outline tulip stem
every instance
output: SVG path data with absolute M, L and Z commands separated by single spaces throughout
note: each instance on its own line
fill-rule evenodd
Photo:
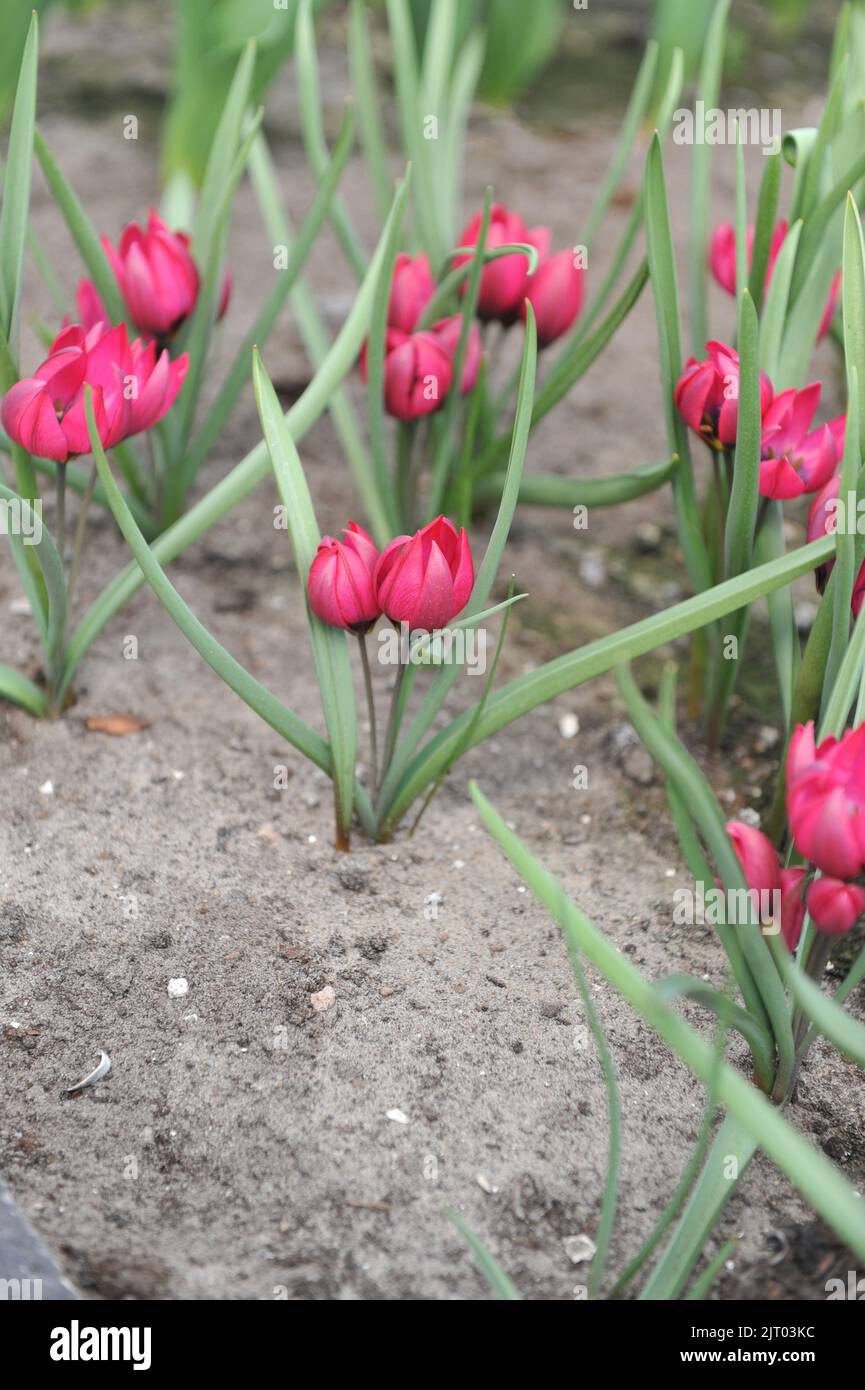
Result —
M 399 725 L 400 706 L 402 687 L 409 665 L 401 663 L 394 684 L 386 733 L 384 756 L 382 767 L 385 775 L 390 766 L 394 752 Z
M 65 562 L 66 524 L 66 465 L 60 464 L 57 469 L 56 482 L 56 509 L 57 549 L 62 562 Z
M 358 633 L 358 640 L 365 687 L 370 726 L 371 778 L 371 788 L 372 800 L 376 796 L 378 788 L 378 764 L 376 715 L 369 658 L 365 633 Z
M 95 461 L 92 465 L 80 507 L 74 538 L 72 556 L 67 587 L 67 607 L 70 611 L 78 575 L 80 560 L 88 513 L 93 496 L 98 476 L 97 467 Z

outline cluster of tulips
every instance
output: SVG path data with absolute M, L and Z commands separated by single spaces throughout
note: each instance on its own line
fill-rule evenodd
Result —
M 188 354 L 182 353 L 172 360 L 169 344 L 195 307 L 200 279 L 184 233 L 172 233 L 152 209 L 145 229 L 133 223 L 126 227 L 116 249 L 106 236 L 101 239 L 132 323 L 144 336 L 130 342 L 125 322 L 113 326 L 93 282 L 82 279 L 77 292 L 79 323 L 65 325 L 51 344 L 48 356 L 31 376 L 18 382 L 4 397 L 0 418 L 8 436 L 31 454 L 61 464 L 91 452 L 84 410 L 84 387 L 91 386 L 99 437 L 106 450 L 153 427 L 167 414 L 181 390 L 188 368 Z M 226 280 L 220 312 L 227 307 L 230 283 Z
M 577 320 L 583 301 L 585 272 L 569 249 L 551 253 L 551 230 L 544 226 L 527 228 L 522 218 L 503 204 L 492 205 L 485 243 L 487 251 L 518 243 L 533 248 L 537 256 L 537 268 L 531 273 L 524 253 L 508 253 L 486 263 L 481 273 L 476 313 L 482 324 L 498 323 L 504 330 L 524 319 L 526 302 L 531 303 L 536 319 L 538 348 L 549 346 L 565 334 Z M 438 287 L 427 255 L 400 254 L 396 257 L 388 308 L 384 366 L 384 405 L 389 414 L 403 421 L 413 421 L 440 409 L 453 386 L 454 364 L 461 333 L 462 315 L 458 313 L 436 320 L 427 329 L 418 326 Z M 464 396 L 475 388 L 483 353 L 481 331 L 475 322 L 470 327 L 458 390 Z M 459 247 L 477 246 L 484 214 L 478 212 L 469 222 L 459 240 Z M 452 266 L 466 265 L 473 257 L 453 252 Z M 366 348 L 361 358 L 361 379 L 367 380 Z
M 808 864 L 784 867 L 770 838 L 757 828 L 740 821 L 731 821 L 726 825 L 750 890 L 758 894 L 780 894 L 782 938 L 792 952 L 798 946 L 806 909 L 818 931 L 828 936 L 846 935 L 865 912 L 865 888 L 853 881 L 865 874 L 865 723 L 837 738 L 828 737 L 816 745 L 813 720 L 797 727 L 790 742 L 787 763 L 787 815 L 794 849 Z

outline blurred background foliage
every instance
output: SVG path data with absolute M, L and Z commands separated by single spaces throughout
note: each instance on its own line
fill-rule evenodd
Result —
M 662 57 L 658 75 L 661 83 L 674 46 L 683 47 L 689 73 L 695 73 L 714 0 L 587 0 L 585 9 L 568 0 L 463 0 L 458 8 L 461 41 L 478 25 L 484 28 L 486 48 L 479 93 L 483 100 L 500 106 L 518 102 L 527 113 L 555 118 L 557 112 L 579 115 L 617 101 L 632 77 L 635 56 L 651 32 L 659 39 Z M 167 103 L 163 139 L 163 177 L 166 183 L 179 179 L 198 187 L 228 86 L 244 42 L 253 35 L 259 42 L 252 99 L 261 103 L 273 78 L 292 53 L 297 0 L 169 0 L 151 0 L 154 10 L 170 14 L 174 49 L 166 64 Z M 806 76 L 815 45 L 825 47 L 841 0 L 733 0 L 731 37 L 727 57 L 728 77 L 748 77 L 757 87 L 768 77 L 759 64 L 772 62 L 768 76 L 778 75 L 777 62 L 784 49 Z M 0 120 L 7 116 L 33 0 L 3 0 L 3 43 L 0 47 Z M 35 0 L 35 7 L 50 25 L 53 10 L 82 15 L 102 6 L 127 5 L 131 0 Z M 418 45 L 422 48 L 434 0 L 409 0 Z M 316 12 L 345 17 L 345 0 L 315 0 Z M 369 0 L 374 25 L 385 30 L 384 0 Z

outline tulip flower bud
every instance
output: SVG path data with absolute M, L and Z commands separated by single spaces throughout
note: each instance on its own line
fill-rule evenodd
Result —
M 793 867 L 780 870 L 781 889 L 781 926 L 782 938 L 792 954 L 799 942 L 806 909 L 803 890 L 809 872 L 804 867 Z
M 712 236 L 709 249 L 709 265 L 716 281 L 729 295 L 735 295 L 737 287 L 737 241 L 735 228 L 732 223 L 726 222 L 719 225 Z M 784 219 L 777 221 L 771 241 L 766 272 L 766 287 L 770 282 L 777 259 L 788 233 L 788 223 Z M 818 333 L 821 338 L 829 331 L 834 316 L 841 285 L 840 271 L 834 278 Z M 747 230 L 747 262 L 749 269 L 752 261 L 755 230 L 752 224 Z
M 575 265 L 572 250 L 563 250 L 544 260 L 527 280 L 525 299 L 531 303 L 536 317 L 538 348 L 546 347 L 565 334 L 577 319 L 582 305 L 584 288 L 584 271 Z
M 472 323 L 469 332 L 460 385 L 460 394 L 465 395 L 473 389 L 476 382 L 482 357 L 482 346 L 480 332 L 476 324 Z M 453 364 L 458 347 L 462 328 L 462 315 L 457 314 L 436 322 L 431 330 L 432 334 L 445 349 Z
M 473 561 L 465 529 L 458 532 L 446 518 L 440 516 L 411 537 L 401 536 L 392 540 L 379 557 L 375 573 L 376 591 L 380 607 L 393 623 L 407 623 L 411 630 L 432 631 L 443 627 L 464 608 L 471 594 L 474 582 Z
M 388 325 L 405 333 L 412 333 L 422 313 L 435 291 L 436 285 L 430 267 L 428 257 L 422 254 L 415 258 L 405 253 L 399 253 L 396 258 L 393 274 L 387 321 Z
M 481 274 L 477 314 L 482 321 L 497 320 L 506 326 L 515 323 L 521 314 L 528 281 L 528 262 L 525 254 L 515 253 L 487 262 Z M 485 243 L 488 250 L 513 243 L 527 243 L 535 247 L 542 262 L 548 254 L 551 238 L 550 228 L 540 226 L 529 230 L 520 216 L 501 204 L 493 204 Z M 483 214 L 478 213 L 471 220 L 459 238 L 459 246 L 476 246 L 480 235 Z M 454 257 L 454 266 L 465 263 L 469 256 Z
M 807 907 L 816 928 L 827 935 L 842 935 L 849 931 L 865 911 L 865 890 L 858 886 L 844 882 L 836 878 L 823 876 L 812 881 L 807 893 Z
M 311 566 L 308 579 L 308 595 L 313 612 L 325 623 L 346 629 L 358 635 L 365 634 L 382 613 L 375 593 L 374 572 L 379 555 L 374 543 L 366 531 L 351 520 L 344 532 L 344 542 L 326 535 L 321 540 Z
M 815 747 L 813 722 L 803 726 L 798 726 L 791 739 L 787 762 L 787 813 L 794 844 L 799 853 L 831 878 L 852 879 L 859 875 L 865 865 L 865 724 L 846 732 L 840 740 L 831 736 Z M 818 894 L 818 903 L 827 890 L 821 889 Z
M 388 330 L 388 344 L 393 344 L 384 358 L 384 404 L 389 414 L 405 421 L 416 419 L 439 410 L 452 385 L 453 373 L 451 358 L 439 338 L 427 331 L 402 336 L 397 330 Z
M 780 889 L 781 883 L 778 855 L 771 841 L 762 831 L 743 822 L 732 820 L 726 824 L 727 832 L 741 866 L 748 887 L 760 893 L 771 893 Z

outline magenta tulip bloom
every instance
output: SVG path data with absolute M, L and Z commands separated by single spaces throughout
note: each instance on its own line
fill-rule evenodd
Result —
M 800 854 L 829 876 L 844 879 L 856 878 L 865 864 L 865 724 L 846 732 L 840 740 L 829 737 L 816 747 L 813 721 L 797 727 L 790 741 L 787 762 L 787 813 L 794 844 Z
M 199 290 L 199 273 L 189 250 L 189 237 L 183 232 L 172 232 L 151 208 L 145 230 L 133 222 L 124 229 L 117 250 L 105 235 L 101 239 L 132 320 L 143 333 L 158 339 L 166 339 L 172 336 L 193 311 Z
M 776 395 L 763 414 L 759 491 L 763 497 L 786 500 L 820 489 L 833 476 L 839 460 L 836 429 L 828 424 L 810 431 L 821 394 L 821 383 L 815 383 L 799 391 L 791 388 Z
M 325 535 L 320 542 L 309 572 L 308 583 L 309 601 L 314 613 L 325 623 L 346 629 L 358 635 L 365 634 L 381 614 L 374 583 L 374 573 L 379 554 L 372 539 L 363 528 L 351 520 L 344 530 L 345 541 Z
M 735 296 L 737 284 L 736 232 L 732 223 L 724 222 L 718 226 L 711 239 L 709 250 L 709 262 L 712 273 L 718 284 L 730 294 Z M 775 264 L 788 232 L 788 223 L 781 219 L 774 227 L 766 273 L 766 286 L 770 282 Z M 835 314 L 841 281 L 840 271 L 834 278 L 819 332 L 821 338 L 828 332 Z M 752 260 L 755 231 L 754 226 L 749 226 L 747 232 L 747 263 L 750 269 Z
M 563 250 L 541 262 L 533 275 L 528 276 L 525 297 L 532 305 L 536 318 L 538 347 L 543 348 L 551 344 L 566 333 L 577 319 L 582 306 L 584 290 L 584 270 L 574 264 L 573 251 Z M 522 313 L 525 318 L 525 300 Z
M 387 351 L 384 363 L 384 404 L 389 414 L 407 422 L 434 412 L 440 408 L 452 384 L 453 374 L 451 357 L 438 338 L 430 332 L 420 332 L 406 335 L 389 329 L 387 335 Z
M 708 357 L 702 363 L 691 357 L 686 365 L 675 391 L 675 404 L 687 424 L 714 450 L 728 449 L 735 444 L 738 424 L 739 380 L 739 355 L 734 349 L 718 341 L 710 341 L 706 346 Z M 774 397 L 772 385 L 765 373 L 761 373 L 761 412 L 765 415 Z
M 815 496 L 809 512 L 806 538 L 810 542 L 828 534 L 833 534 L 837 528 L 837 506 L 841 480 L 839 474 L 835 474 Z M 851 607 L 854 618 L 858 616 L 865 598 L 865 564 L 864 562 L 854 582 L 851 598 Z M 822 594 L 835 563 L 833 558 L 816 569 L 817 588 Z M 837 422 L 831 422 L 828 428 L 832 429 Z M 840 448 L 843 453 L 843 440 Z
M 810 884 L 807 893 L 807 908 L 817 929 L 828 935 L 841 935 L 849 931 L 865 912 L 865 889 L 829 876 L 817 878 Z
M 465 529 L 458 532 L 446 518 L 440 516 L 412 536 L 401 536 L 392 540 L 382 553 L 376 566 L 375 579 L 378 601 L 382 610 L 393 623 L 407 623 L 411 630 L 432 631 L 443 627 L 464 608 L 471 594 L 474 582 L 473 561 Z
M 471 324 L 460 384 L 460 394 L 464 395 L 472 390 L 476 382 L 482 358 L 482 345 L 480 332 L 476 324 Z M 447 352 L 453 364 L 456 355 L 462 328 L 462 315 L 456 314 L 436 322 L 430 331 Z
M 74 456 L 91 452 L 85 413 L 84 386 L 92 386 L 94 415 L 100 439 L 105 449 L 156 424 L 173 404 L 185 378 L 188 362 L 185 354 L 172 363 L 166 350 L 158 355 L 155 343 L 144 347 L 139 339 L 130 345 L 125 324 L 105 332 L 103 323 L 97 323 L 87 334 L 79 325 L 70 325 L 57 336 L 46 359 L 32 377 L 18 382 L 4 397 L 0 418 L 8 435 L 34 455 L 63 463 Z
M 523 302 L 528 290 L 528 262 L 524 254 L 516 253 L 487 262 L 482 272 L 477 312 L 482 321 L 497 320 L 507 327 L 516 322 L 522 313 Z M 552 235 L 548 227 L 527 228 L 521 217 L 503 204 L 494 204 L 491 209 L 485 248 L 492 249 L 513 243 L 528 243 L 536 248 L 541 263 L 548 254 Z M 459 246 L 475 246 L 479 238 L 483 215 L 479 212 L 469 222 L 458 241 Z M 454 267 L 472 258 L 465 256 L 454 257 Z
M 780 889 L 780 869 L 778 855 L 772 843 L 762 831 L 745 823 L 732 820 L 725 827 L 741 866 L 748 888 L 760 893 L 772 893 Z
M 436 283 L 431 271 L 428 258 L 424 253 L 414 258 L 405 253 L 399 253 L 395 261 L 387 319 L 388 325 L 407 334 L 412 332 L 435 291 Z

